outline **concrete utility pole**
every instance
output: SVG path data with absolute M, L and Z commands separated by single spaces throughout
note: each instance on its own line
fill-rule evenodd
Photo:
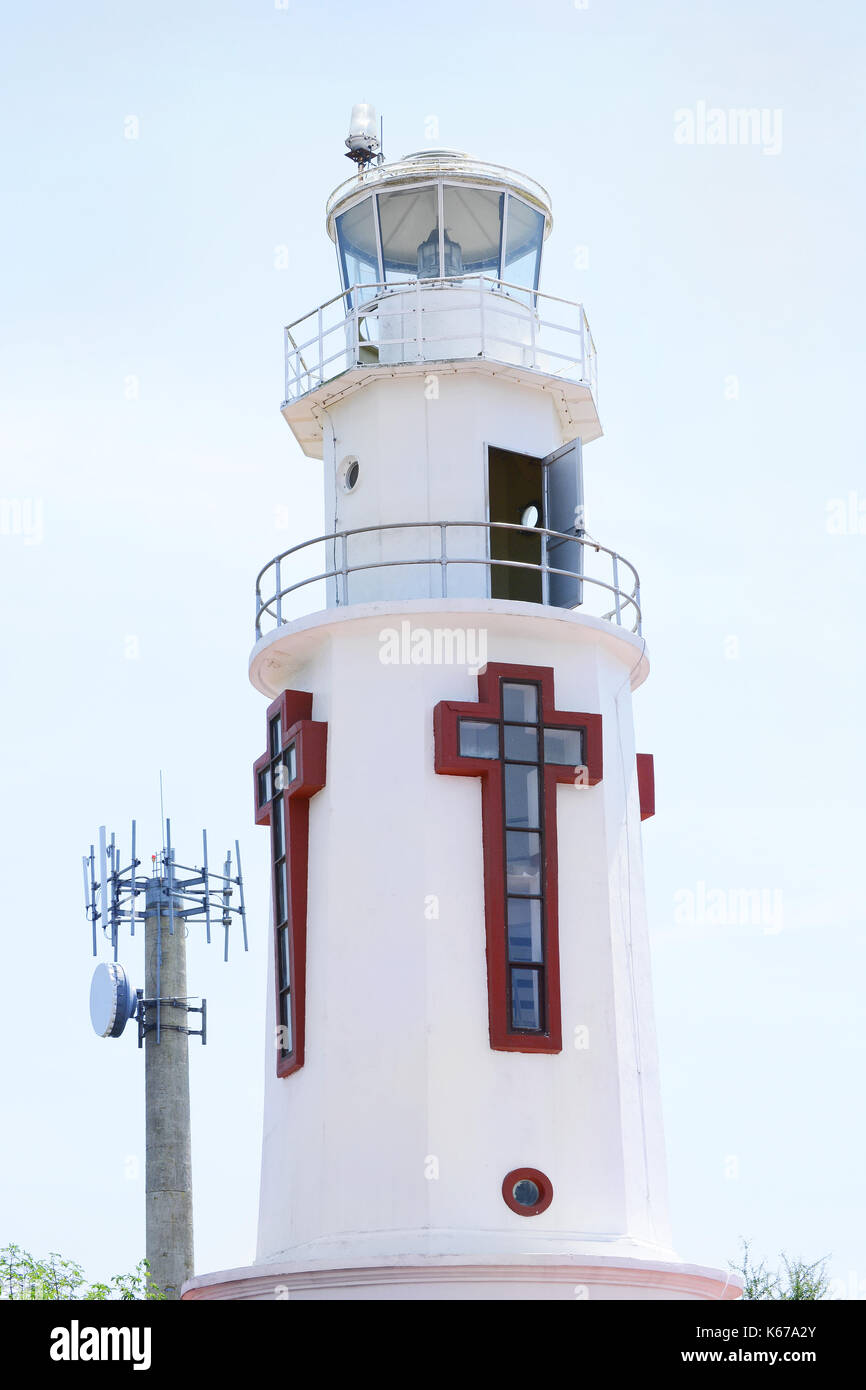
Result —
M 179 1299 L 182 1286 L 194 1273 L 189 1067 L 187 1026 L 186 929 L 184 919 L 175 911 L 171 933 L 166 879 L 154 878 L 147 882 L 145 932 L 145 990 L 147 1030 L 145 1038 L 146 1146 L 146 1253 L 152 1281 L 171 1299 Z M 158 1030 L 156 1001 L 160 1000 Z
M 191 922 L 204 924 L 208 944 L 214 927 L 222 930 L 224 959 L 228 961 L 231 923 L 236 918 L 242 927 L 244 951 L 248 946 L 239 842 L 235 840 L 237 874 L 232 874 L 232 850 L 227 850 L 221 874 L 208 868 L 207 830 L 202 830 L 202 868 L 177 863 L 171 844 L 171 821 L 165 818 L 162 855 L 152 855 L 152 875 L 138 873 L 141 861 L 136 854 L 136 821 L 131 822 L 131 860 L 123 864 L 114 834 L 99 826 L 98 851 L 93 843 L 83 859 L 86 916 L 91 927 L 93 956 L 98 954 L 100 933 L 109 944 L 114 959 L 97 964 L 91 984 L 89 1017 L 97 1037 L 118 1039 L 131 1018 L 137 1021 L 138 1048 L 145 1047 L 146 1207 L 146 1253 L 151 1281 L 170 1299 L 180 1299 L 183 1286 L 194 1274 L 189 1063 L 189 1037 L 207 1041 L 207 1001 L 202 996 L 195 1005 L 187 994 L 186 940 Z M 144 989 L 136 989 L 117 957 L 121 931 L 128 926 L 134 936 L 136 925 L 144 927 Z M 201 1028 L 190 1028 L 190 1015 L 199 1015 Z M 231 904 L 236 890 L 240 902 Z

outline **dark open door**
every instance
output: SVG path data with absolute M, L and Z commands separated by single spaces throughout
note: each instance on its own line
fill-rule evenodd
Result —
M 504 449 L 488 447 L 489 521 L 514 524 L 523 530 L 507 530 L 494 527 L 490 530 L 491 597 L 542 603 L 542 575 L 538 569 L 522 569 L 514 565 L 495 564 L 497 560 L 540 566 L 542 559 L 542 536 L 533 528 L 544 524 L 544 472 L 542 460 Z
M 581 442 L 578 438 L 547 456 L 543 461 L 546 490 L 546 528 L 567 535 L 582 536 L 584 532 L 583 513 L 583 482 Z M 569 574 L 549 574 L 548 602 L 555 606 L 570 608 L 582 603 L 583 546 L 548 537 L 547 564 Z

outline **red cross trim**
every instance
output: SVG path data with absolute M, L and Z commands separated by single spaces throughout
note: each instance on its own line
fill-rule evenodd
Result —
M 602 780 L 602 716 L 555 709 L 553 668 L 491 663 L 478 678 L 478 704 L 440 702 L 434 710 L 435 769 L 437 773 L 482 779 L 482 832 L 490 1046 L 496 1050 L 557 1054 L 562 1049 L 558 923 L 558 865 L 556 787 L 562 783 L 595 785 Z M 459 753 L 459 719 L 503 721 L 502 681 L 536 684 L 539 688 L 539 728 L 582 729 L 584 757 L 582 773 L 574 766 L 540 762 L 543 778 L 543 956 L 544 1015 L 541 1030 L 530 1032 L 514 1029 L 509 1011 L 509 968 L 508 949 L 503 758 L 470 757 Z

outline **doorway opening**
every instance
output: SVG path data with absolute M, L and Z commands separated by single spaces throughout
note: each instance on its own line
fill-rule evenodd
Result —
M 542 574 L 538 570 L 522 569 L 510 563 L 496 565 L 496 561 L 514 562 L 538 566 L 542 561 L 542 537 L 534 527 L 545 525 L 543 460 L 500 448 L 488 447 L 488 490 L 490 523 L 508 523 L 521 528 L 513 531 L 494 526 L 490 531 L 491 597 L 542 603 Z
M 577 543 L 584 534 L 582 459 L 581 441 L 578 437 L 543 458 L 488 445 L 488 476 L 489 522 L 506 523 L 515 529 L 493 526 L 489 532 L 490 578 L 490 597 L 575 608 L 583 602 L 583 546 Z M 547 580 L 538 567 L 544 564 L 550 567 Z M 543 530 L 557 532 L 557 536 L 542 535 Z

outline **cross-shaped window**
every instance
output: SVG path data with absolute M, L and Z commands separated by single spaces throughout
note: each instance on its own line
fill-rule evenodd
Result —
M 556 785 L 596 785 L 602 778 L 602 716 L 555 710 L 553 668 L 490 664 L 478 679 L 478 704 L 439 703 L 434 713 L 436 772 L 481 778 L 490 1039 L 493 1049 L 558 1053 L 561 1049 L 558 924 Z
M 254 763 L 256 823 L 271 826 L 272 897 L 275 959 L 277 1075 L 286 1076 L 302 1067 L 304 1061 L 307 882 L 310 798 L 325 785 L 327 723 L 311 721 L 312 694 L 287 690 L 267 708 L 267 751 Z

